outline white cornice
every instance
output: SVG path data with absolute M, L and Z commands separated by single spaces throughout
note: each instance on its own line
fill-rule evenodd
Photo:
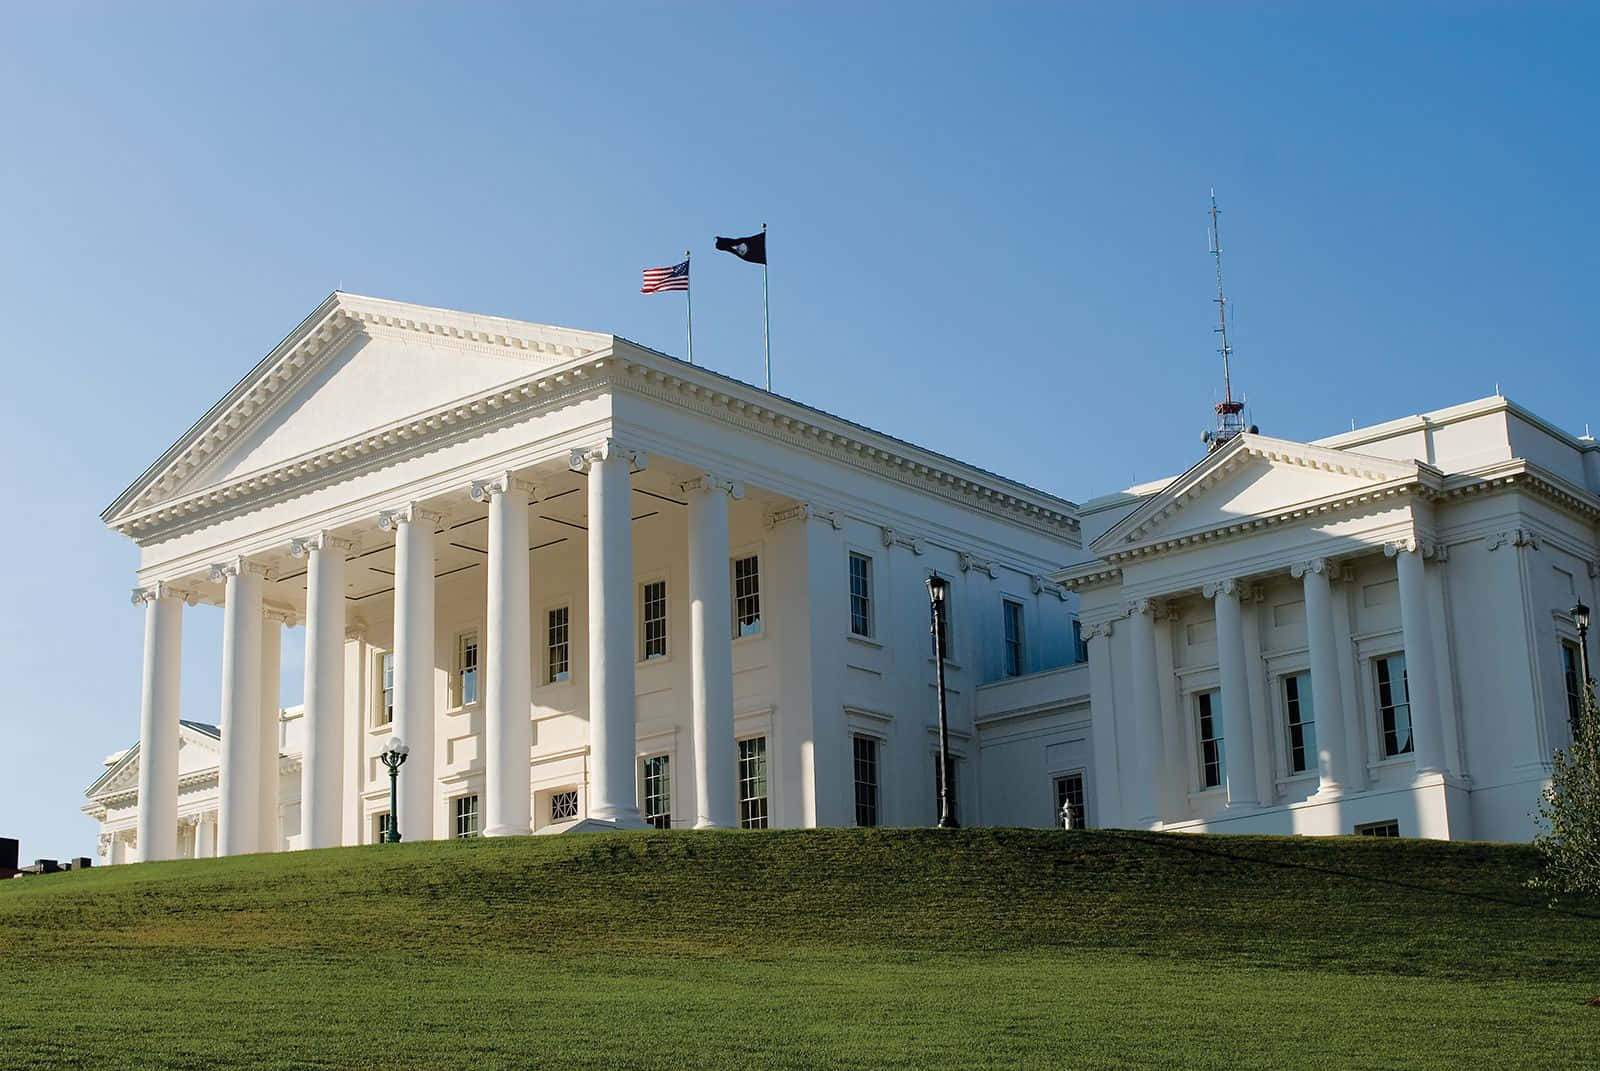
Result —
M 1034 529 L 1075 544 L 1079 523 L 1072 503 L 655 352 L 609 336 L 583 336 L 614 341 L 612 350 L 581 355 L 570 361 L 287 460 L 172 499 L 154 500 L 161 487 L 176 486 L 183 464 L 169 455 L 102 515 L 116 531 L 142 541 L 197 527 L 228 515 L 290 497 L 414 451 L 424 443 L 432 448 L 603 390 L 624 390 L 716 419 Z M 365 331 L 376 312 L 335 305 L 324 312 L 327 320 L 338 316 Z M 213 441 L 210 427 L 185 438 L 219 444 L 240 430 L 223 413 L 211 422 L 223 429 Z M 258 368 L 249 382 L 280 382 L 276 367 L 293 359 L 293 350 L 278 355 L 271 368 Z M 478 344 L 510 345 L 498 340 L 520 336 L 478 331 Z M 313 340 L 323 337 L 320 322 L 308 321 L 296 335 Z M 457 328 L 463 338 L 472 336 L 472 328 Z M 223 400 L 244 404 L 245 396 Z

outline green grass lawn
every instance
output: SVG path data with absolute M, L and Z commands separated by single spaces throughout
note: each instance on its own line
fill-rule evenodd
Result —
M 122 867 L 0 883 L 0 1067 L 344 1067 L 725 1068 L 1298 1067 L 1600 1067 L 1600 946 L 1600 903 L 1549 905 L 1522 885 L 1537 863 L 1527 847 L 1352 838 L 1331 840 L 1051 831 L 836 830 L 746 833 L 642 833 L 414 844 Z

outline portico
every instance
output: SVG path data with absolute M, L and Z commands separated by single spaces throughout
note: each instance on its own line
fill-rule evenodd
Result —
M 399 774 L 399 823 L 406 840 L 457 835 L 514 835 L 587 826 L 806 824 L 844 817 L 842 801 L 816 798 L 817 764 L 849 768 L 846 721 L 797 698 L 837 692 L 833 669 L 814 665 L 813 592 L 843 589 L 848 557 L 841 533 L 867 513 L 874 533 L 977 529 L 957 547 L 939 535 L 940 558 L 1009 551 L 1029 576 L 1040 577 L 1072 523 L 1067 504 L 629 344 L 622 339 L 335 294 L 106 512 L 107 522 L 139 543 L 142 561 L 135 599 L 146 607 L 145 691 L 141 715 L 140 858 L 166 858 L 176 851 L 175 781 L 165 757 L 177 732 L 183 606 L 205 602 L 222 607 L 218 854 L 368 842 L 388 816 L 387 776 L 376 756 L 391 734 L 404 738 L 412 755 Z M 278 802 L 263 711 L 276 710 L 283 623 L 305 624 L 304 731 L 299 802 L 277 831 Z M 933 544 L 903 535 L 882 541 L 884 580 L 894 547 L 920 558 Z

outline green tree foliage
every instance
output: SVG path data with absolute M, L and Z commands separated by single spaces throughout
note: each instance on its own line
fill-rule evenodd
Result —
M 1542 796 L 1537 818 L 1542 830 L 1534 841 L 1544 861 L 1544 870 L 1532 884 L 1555 894 L 1600 894 L 1600 713 L 1593 684 L 1587 685 L 1572 746 L 1554 754 L 1551 783 Z

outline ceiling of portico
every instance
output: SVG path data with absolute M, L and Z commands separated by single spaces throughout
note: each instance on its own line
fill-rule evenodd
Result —
M 529 506 L 529 551 L 536 576 L 541 553 L 586 546 L 588 526 L 587 475 L 554 465 L 517 472 L 517 477 L 535 486 L 535 499 Z M 388 616 L 395 586 L 395 545 L 393 533 L 379 530 L 374 517 L 373 524 L 335 529 L 331 534 L 356 544 L 346 556 L 347 615 L 354 621 L 364 615 Z M 474 572 L 483 577 L 488 557 L 488 506 L 472 500 L 464 488 L 461 494 L 419 502 L 425 509 L 442 514 L 445 520 L 436 528 L 436 580 Z M 686 499 L 680 485 L 700 475 L 702 470 L 670 459 L 651 455 L 646 467 L 631 476 L 634 545 L 663 531 L 686 524 Z M 287 547 L 249 557 L 268 571 L 262 594 L 267 605 L 299 618 L 305 614 L 307 561 L 293 556 Z M 787 497 L 755 486 L 745 486 L 742 500 L 731 503 L 731 510 L 762 516 L 799 504 Z M 222 603 L 225 587 L 207 576 L 179 583 L 201 602 Z

